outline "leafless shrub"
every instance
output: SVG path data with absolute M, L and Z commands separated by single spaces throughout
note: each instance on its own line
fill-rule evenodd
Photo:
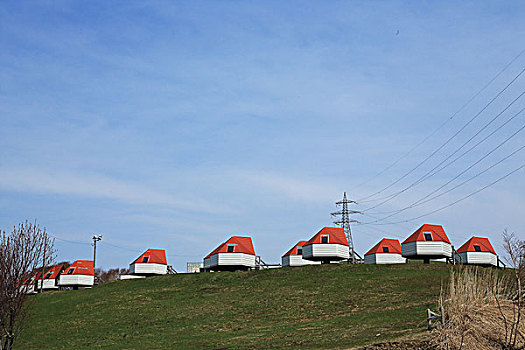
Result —
M 112 268 L 114 269 L 105 270 L 97 269 L 97 275 L 101 277 L 99 277 L 99 282 L 100 284 L 115 280 L 117 280 L 120 275 L 129 273 L 129 269 L 121 268 Z
M 22 284 L 29 279 L 38 266 L 50 266 L 54 259 L 54 252 L 53 243 L 45 229 L 41 230 L 38 225 L 27 221 L 13 228 L 12 232 L 8 234 L 4 231 L 0 231 L 0 349 L 11 350 L 13 346 L 16 336 L 21 328 L 27 307 L 26 303 L 27 299 L 27 285 Z
M 524 242 L 517 239 L 514 234 L 509 234 L 505 231 L 503 237 L 505 250 L 508 256 L 508 260 L 512 268 L 505 271 L 483 268 L 469 267 L 451 271 L 450 281 L 447 293 L 442 300 L 445 310 L 445 326 L 435 329 L 432 333 L 432 339 L 439 349 L 453 350 L 470 349 L 503 349 L 510 350 L 525 349 L 525 324 L 521 319 L 524 305 L 523 286 L 523 271 L 525 247 Z
M 525 333 L 523 330 L 522 312 L 523 313 L 525 299 L 524 294 L 523 283 L 525 280 L 525 242 L 518 239 L 514 233 L 509 233 L 506 229 L 503 233 L 504 248 L 507 254 L 507 259 L 512 269 L 513 278 L 511 299 L 514 303 L 512 318 L 507 321 L 506 328 L 507 337 L 506 342 L 508 349 L 514 349 L 520 341 L 525 343 Z M 525 348 L 524 344 L 521 348 Z

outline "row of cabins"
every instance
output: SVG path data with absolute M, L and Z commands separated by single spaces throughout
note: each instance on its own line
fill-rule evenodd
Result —
M 453 258 L 456 263 L 492 266 L 499 266 L 499 259 L 488 238 L 472 237 L 455 252 L 450 241 L 442 226 L 438 225 L 424 224 L 417 230 L 401 243 L 395 239 L 384 238 L 370 249 L 364 256 L 364 264 L 394 264 L 405 263 L 410 259 L 421 259 L 427 263 L 432 260 Z M 341 261 L 349 258 L 349 244 L 342 228 L 330 227 L 325 227 L 308 240 L 300 241 L 287 251 L 281 258 L 281 266 L 301 266 Z M 203 265 L 203 271 L 219 271 L 246 270 L 256 268 L 257 257 L 250 237 L 233 236 L 225 242 L 221 244 L 204 258 Z
M 93 260 L 77 260 L 67 268 L 62 264 L 51 267 L 47 269 L 44 278 L 42 278 L 42 272 L 38 272 L 25 282 L 22 286 L 27 294 L 33 294 L 40 290 L 53 290 L 70 288 L 74 289 L 87 288 L 91 288 L 94 284 L 94 265 Z M 121 279 L 142 278 L 149 276 L 166 274 L 168 268 L 165 251 L 160 249 L 148 249 L 130 264 L 130 274 L 121 276 Z
M 364 262 L 370 264 L 386 264 L 405 263 L 407 259 L 421 259 L 428 263 L 432 259 L 446 259 L 451 258 L 457 263 L 462 264 L 492 266 L 499 266 L 499 259 L 489 240 L 485 238 L 473 236 L 458 249 L 455 252 L 450 241 L 442 226 L 438 225 L 424 224 L 404 241 L 400 244 L 398 240 L 392 239 L 383 239 L 365 254 Z
M 453 258 L 458 263 L 491 266 L 499 266 L 499 260 L 488 238 L 472 237 L 455 252 L 442 226 L 426 224 L 423 225 L 400 244 L 398 240 L 385 238 L 372 247 L 364 256 L 364 264 L 393 264 L 406 263 L 408 259 L 422 259 L 427 262 L 431 259 Z M 324 227 L 307 241 L 301 240 L 285 253 L 281 259 L 281 266 L 301 266 L 342 261 L 349 258 L 349 244 L 342 228 Z M 38 290 L 50 290 L 62 288 L 91 288 L 94 284 L 94 268 L 92 260 L 78 260 L 66 268 L 62 265 L 53 266 L 47 270 L 43 279 L 41 271 L 23 284 L 27 293 L 34 293 Z M 223 271 L 256 269 L 257 259 L 251 237 L 233 236 L 209 253 L 203 260 L 202 271 Z M 142 278 L 155 275 L 165 275 L 168 271 L 166 252 L 161 249 L 148 249 L 130 264 L 130 275 L 121 275 L 120 279 Z

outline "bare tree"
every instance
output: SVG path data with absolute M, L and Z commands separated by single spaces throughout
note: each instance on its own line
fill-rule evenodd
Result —
M 40 229 L 39 225 L 27 221 L 13 228 L 12 232 L 8 234 L 4 231 L 0 231 L 0 350 L 12 350 L 16 336 L 22 327 L 27 308 L 27 291 L 28 285 L 23 283 L 30 279 L 39 266 L 45 267 L 52 264 L 55 255 L 54 242 L 49 236 L 45 229 Z
M 522 321 L 525 303 L 523 284 L 525 280 L 525 241 L 519 240 L 514 233 L 510 233 L 504 229 L 503 236 L 504 248 L 507 254 L 507 259 L 512 269 L 513 277 L 513 299 L 515 306 L 513 310 L 512 320 L 506 324 L 506 348 L 511 349 L 516 349 L 516 343 L 520 340 L 525 340 L 524 336 L 520 331 L 520 324 Z

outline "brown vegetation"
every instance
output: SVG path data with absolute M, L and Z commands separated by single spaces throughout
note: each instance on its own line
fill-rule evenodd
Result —
M 510 350 L 525 349 L 525 324 L 522 319 L 524 297 L 522 286 L 524 254 L 525 245 L 513 235 L 505 232 L 504 237 L 505 248 L 512 270 L 503 272 L 498 270 L 470 267 L 458 271 L 452 270 L 446 300 L 441 301 L 445 308 L 445 325 L 432 331 L 432 337 L 433 341 L 439 349 L 506 349 Z

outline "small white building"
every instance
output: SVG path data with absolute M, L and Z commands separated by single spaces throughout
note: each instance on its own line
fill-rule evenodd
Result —
M 304 259 L 315 261 L 320 261 L 323 263 L 329 263 L 332 261 L 336 261 L 349 259 L 349 245 L 346 237 L 343 228 L 333 227 L 324 227 L 308 241 L 303 246 L 302 254 Z
M 203 259 L 203 264 L 205 271 L 223 271 L 246 270 L 255 268 L 256 262 L 255 264 L 256 257 L 251 237 L 233 236 L 225 242 L 221 244 Z
M 399 241 L 395 239 L 390 239 L 384 238 L 373 247 L 365 254 L 364 259 L 364 264 L 397 264 L 406 263 L 406 259 L 402 255 L 402 250 Z
M 130 274 L 133 275 L 147 276 L 152 275 L 162 275 L 167 274 L 167 262 L 165 250 L 159 249 L 148 249 L 134 261 L 130 265 Z
M 454 257 L 457 263 L 472 265 L 495 266 L 499 267 L 499 260 L 497 255 L 488 238 L 476 237 L 474 236 L 462 245 L 456 252 Z
M 303 259 L 302 253 L 303 251 L 303 247 L 308 241 L 300 241 L 295 245 L 281 257 L 282 266 L 303 266 L 307 265 L 320 264 L 320 261 L 315 261 Z
M 204 267 L 204 266 L 203 262 L 187 262 L 187 273 L 199 273 Z
M 450 241 L 441 225 L 424 224 L 404 241 L 402 244 L 402 256 L 408 259 L 423 259 L 425 263 L 429 263 L 431 259 L 437 259 L 450 258 L 452 255 L 452 247 Z
M 59 287 L 70 287 L 75 289 L 82 288 L 91 288 L 94 284 L 94 262 L 91 260 L 77 260 L 62 273 L 60 274 L 59 283 Z

